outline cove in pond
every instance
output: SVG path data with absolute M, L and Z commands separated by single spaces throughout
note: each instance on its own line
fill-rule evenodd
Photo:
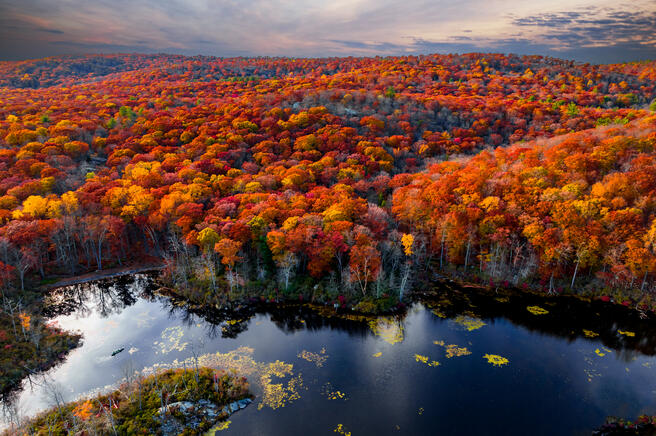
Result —
M 404 316 L 371 318 L 335 313 L 333 309 L 300 305 L 272 306 L 243 306 L 234 311 L 197 309 L 155 293 L 155 282 L 147 275 L 138 275 L 57 289 L 49 298 L 47 313 L 64 329 L 81 331 L 85 342 L 54 369 L 24 382 L 22 390 L 3 400 L 5 407 L 17 407 L 23 414 L 32 415 L 50 405 L 44 381 L 59 386 L 66 401 L 117 385 L 127 371 L 153 369 L 198 363 L 209 366 L 233 368 L 250 379 L 256 400 L 217 428 L 217 434 L 256 435 L 323 434 L 397 434 L 416 435 L 445 434 L 588 434 L 609 416 L 635 417 L 656 412 L 656 326 L 653 318 L 641 319 L 633 312 L 599 302 L 586 302 L 571 298 L 549 299 L 528 295 L 474 293 L 441 285 L 435 295 L 412 304 Z M 112 357 L 112 352 L 121 348 L 125 350 Z

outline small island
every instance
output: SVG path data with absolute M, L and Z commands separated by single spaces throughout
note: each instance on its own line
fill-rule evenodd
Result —
M 224 420 L 233 413 L 246 407 L 252 400 L 247 380 L 233 372 L 219 371 L 204 366 L 192 369 L 169 369 L 146 376 L 137 375 L 126 380 L 112 392 L 67 403 L 60 403 L 18 426 L 12 426 L 2 434 L 8 436 L 14 434 L 49 435 L 87 434 L 142 435 L 196 435 L 206 433 L 218 420 Z M 227 427 L 228 421 L 222 421 L 220 427 Z

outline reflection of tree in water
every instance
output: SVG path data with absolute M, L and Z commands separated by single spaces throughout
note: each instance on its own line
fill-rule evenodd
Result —
M 22 380 L 22 389 L 14 389 L 0 395 L 0 432 L 5 431 L 13 425 L 17 427 L 21 425 L 28 414 L 28 412 L 25 407 L 21 406 L 21 394 L 23 389 L 28 389 L 31 391 L 40 390 L 52 405 L 55 406 L 56 402 L 63 403 L 64 387 L 58 383 L 46 372 L 31 372 Z
M 639 354 L 656 355 L 656 325 L 653 314 L 642 320 L 639 313 L 624 307 L 596 300 L 588 301 L 571 296 L 546 297 L 533 294 L 508 291 L 488 292 L 479 289 L 471 291 L 464 289 L 445 285 L 440 287 L 429 296 L 425 296 L 422 301 L 436 316 L 436 320 L 440 318 L 454 319 L 462 315 L 488 320 L 504 318 L 528 330 L 572 341 L 582 339 L 601 343 L 617 352 L 617 356 L 628 362 Z M 548 309 L 548 313 L 536 315 L 528 308 L 538 306 Z M 619 332 L 634 333 L 634 337 Z
M 227 304 L 218 308 L 210 306 L 188 305 L 176 298 L 167 298 L 162 301 L 168 305 L 169 316 L 174 316 L 188 325 L 197 324 L 198 320 L 202 320 L 208 337 L 213 338 L 220 336 L 224 338 L 235 338 L 240 334 L 248 329 L 251 324 L 252 319 L 258 315 L 267 315 L 280 330 L 286 333 L 292 333 L 302 330 L 316 331 L 327 328 L 344 331 L 351 335 L 364 336 L 371 334 L 366 321 L 372 317 L 356 316 L 344 316 L 331 308 L 326 310 L 332 316 L 326 316 L 322 307 L 318 309 L 305 304 L 272 304 L 253 301 L 249 302 L 236 302 L 231 305 Z
M 250 327 L 252 317 L 260 314 L 267 315 L 282 332 L 291 333 L 302 330 L 316 331 L 327 328 L 343 331 L 353 336 L 365 336 L 377 333 L 370 328 L 373 317 L 354 314 L 345 310 L 336 311 L 331 307 L 296 303 L 274 305 L 257 301 L 228 303 L 218 308 L 208 305 L 194 305 L 174 297 L 166 297 L 153 293 L 158 285 L 151 274 L 136 274 L 56 289 L 50 295 L 44 311 L 47 316 L 69 315 L 74 313 L 83 318 L 94 311 L 105 317 L 118 313 L 141 298 L 160 302 L 171 319 L 176 319 L 188 326 L 202 324 L 209 338 L 235 338 Z M 421 301 L 439 317 L 454 319 L 465 316 L 489 320 L 504 318 L 527 329 L 573 341 L 580 338 L 601 342 L 604 346 L 616 350 L 622 359 L 629 361 L 639 353 L 656 355 L 656 325 L 651 314 L 645 321 L 635 311 L 598 301 L 586 301 L 572 297 L 563 296 L 548 298 L 538 295 L 506 291 L 488 292 L 479 289 L 471 290 L 441 284 L 437 291 L 421 297 Z M 526 308 L 535 306 L 544 307 L 548 313 L 537 315 Z M 396 317 L 402 329 L 404 314 Z M 620 334 L 619 330 L 636 334 L 633 336 Z M 588 336 L 592 333 L 599 336 Z
M 174 297 L 162 296 L 154 292 L 158 286 L 152 275 L 136 274 L 67 286 L 51 291 L 46 300 L 44 314 L 48 317 L 74 315 L 83 318 L 95 312 L 104 318 L 119 313 L 127 307 L 133 305 L 141 298 L 151 301 L 158 301 L 171 320 L 175 319 L 187 326 L 197 325 L 201 319 L 208 338 L 234 338 L 248 329 L 251 319 L 259 314 L 269 315 L 273 323 L 286 334 L 301 330 L 317 331 L 326 328 L 334 329 L 347 332 L 351 335 L 364 336 L 371 334 L 366 322 L 372 317 L 344 315 L 331 308 L 313 307 L 303 304 L 285 304 L 275 305 L 257 302 L 230 303 L 218 308 L 202 305 L 194 305 Z
M 75 315 L 81 318 L 88 317 L 93 311 L 104 317 L 119 313 L 127 307 L 135 304 L 144 293 L 152 292 L 153 281 L 150 276 L 143 274 L 138 274 L 77 284 L 52 290 L 46 297 L 43 312 L 45 316 L 50 317 Z
M 20 390 L 14 390 L 0 395 L 0 422 L 7 425 L 18 424 L 21 420 L 24 414 L 22 412 L 19 408 L 19 402 Z

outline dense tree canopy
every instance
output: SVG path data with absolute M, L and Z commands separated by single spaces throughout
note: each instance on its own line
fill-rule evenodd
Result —
M 277 277 L 284 288 L 295 275 L 308 274 L 316 279 L 331 276 L 357 293 L 379 292 L 381 281 L 403 289 L 412 265 L 432 261 L 435 267 L 474 273 L 515 283 L 540 284 L 546 291 L 586 283 L 621 289 L 652 290 L 656 276 L 656 154 L 656 120 L 648 107 L 656 95 L 656 62 L 594 66 L 535 56 L 523 57 L 486 54 L 339 59 L 237 58 L 125 55 L 50 58 L 45 60 L 0 63 L 0 260 L 7 270 L 5 283 L 23 283 L 26 275 L 66 270 L 70 274 L 123 262 L 145 253 L 177 260 L 198 255 L 216 287 L 215 277 L 225 270 L 231 287 L 251 278 Z

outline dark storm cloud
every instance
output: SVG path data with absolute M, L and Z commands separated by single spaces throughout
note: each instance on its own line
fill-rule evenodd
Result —
M 49 33 L 54 34 L 63 34 L 64 32 L 60 30 L 56 29 L 42 28 L 38 28 L 37 31 Z
M 533 28 L 537 33 L 554 44 L 560 43 L 560 47 L 553 47 L 562 50 L 578 48 L 582 46 L 593 47 L 605 46 L 610 49 L 630 46 L 632 51 L 643 50 L 647 53 L 653 53 L 653 49 L 656 45 L 656 10 L 638 10 L 632 11 L 595 7 L 586 8 L 586 13 L 576 11 L 568 12 L 539 14 L 522 17 L 511 17 L 511 23 L 517 26 Z
M 559 27 L 573 23 L 575 19 L 579 18 L 582 14 L 578 12 L 561 12 L 557 13 L 547 13 L 523 17 L 519 18 L 515 18 L 512 20 L 513 24 L 520 26 L 536 26 L 555 27 Z

